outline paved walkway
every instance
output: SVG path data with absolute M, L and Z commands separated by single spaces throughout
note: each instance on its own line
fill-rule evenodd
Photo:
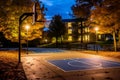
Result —
M 48 54 L 50 53 L 43 54 L 45 53 L 37 54 L 30 54 L 22 57 L 23 66 L 28 80 L 120 80 L 120 75 L 119 77 L 120 69 L 120 68 L 109 68 L 103 69 L 89 70 L 75 71 L 65 72 L 63 71 L 59 68 L 47 62 L 49 61 L 46 60 L 56 60 L 63 59 L 80 58 L 95 58 L 108 59 L 109 61 L 109 58 L 106 58 L 94 55 L 86 54 L 81 53 L 83 52 L 77 51 L 62 51 L 64 52 L 53 53 L 55 52 Z

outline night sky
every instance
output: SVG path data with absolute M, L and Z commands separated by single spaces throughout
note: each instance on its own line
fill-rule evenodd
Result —
M 60 14 L 64 20 L 65 19 L 71 18 L 69 15 L 69 13 L 72 13 L 71 8 L 72 5 L 75 4 L 75 0 L 39 0 L 42 1 L 45 6 L 48 10 L 47 12 L 46 10 L 46 17 L 49 21 L 52 17 L 53 16 L 56 14 Z

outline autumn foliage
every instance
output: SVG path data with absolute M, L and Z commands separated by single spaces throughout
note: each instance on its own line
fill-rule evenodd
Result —
M 95 27 L 98 27 L 99 29 L 99 33 L 104 34 L 109 33 L 113 35 L 114 42 L 114 46 L 116 49 L 116 39 L 118 35 L 118 41 L 119 39 L 118 43 L 120 44 L 120 15 L 119 17 L 120 11 L 120 1 L 118 0 L 76 0 L 76 4 L 72 6 L 72 8 L 73 12 L 76 17 L 81 17 L 89 19 L 87 20 L 89 21 L 85 24 L 90 24 L 87 26 L 91 28 L 91 26 L 93 31 Z M 120 46 L 119 44 L 118 46 Z
M 0 31 L 4 33 L 4 35 L 7 39 L 12 41 L 13 42 L 18 42 L 18 31 L 19 21 L 19 17 L 24 13 L 28 13 L 33 12 L 32 8 L 33 9 L 34 0 L 0 0 L 0 6 L 1 4 L 0 9 Z M 43 27 L 44 23 L 37 23 L 33 25 L 32 23 L 33 21 L 33 17 L 31 17 L 33 16 L 29 17 L 25 20 L 23 22 L 21 28 L 22 26 L 22 42 L 25 43 L 26 39 L 27 38 L 29 39 L 27 40 L 32 40 L 36 38 L 40 38 L 42 33 L 41 32 L 41 28 Z M 37 9 L 39 8 L 39 13 L 42 13 L 37 15 L 40 17 L 38 18 L 43 19 L 44 17 L 43 10 L 40 10 L 41 9 L 43 8 L 41 4 L 41 2 L 38 6 L 37 4 L 38 8 Z M 30 27 L 28 34 L 28 38 L 27 36 L 26 38 L 27 32 L 25 29 L 26 24 L 27 25 L 31 26 Z M 43 12 L 40 12 L 41 11 Z

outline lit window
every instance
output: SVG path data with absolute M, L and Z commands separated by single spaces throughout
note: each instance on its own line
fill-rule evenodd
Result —
M 88 32 L 88 28 L 85 28 L 85 32 Z
M 68 26 L 68 27 L 72 27 L 71 23 L 69 21 Z
M 87 41 L 90 41 L 90 35 L 88 35 Z
M 100 35 L 98 35 L 98 39 L 101 39 L 103 37 Z
M 79 36 L 78 41 L 81 41 L 81 36 Z
M 81 31 L 82 30 L 78 29 L 78 33 L 81 33 Z
M 83 37 L 83 41 L 85 42 L 85 34 Z
M 88 32 L 90 32 L 90 29 L 88 27 Z
M 56 42 L 56 38 L 54 36 L 52 39 L 53 44 L 54 43 Z
M 68 36 L 68 41 L 72 41 L 72 36 Z
M 87 42 L 90 40 L 89 37 L 90 39 L 89 35 L 84 35 L 83 38 L 84 41 Z
M 68 34 L 72 34 L 72 29 L 68 29 Z
M 89 35 L 85 35 L 86 42 L 87 41 L 89 41 Z

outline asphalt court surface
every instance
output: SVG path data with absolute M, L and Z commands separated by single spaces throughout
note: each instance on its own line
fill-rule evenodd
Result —
M 103 59 L 95 58 L 75 58 L 73 59 L 68 59 L 54 60 L 48 60 L 48 62 L 57 67 L 66 72 L 67 71 L 73 71 L 88 70 L 100 69 L 109 68 L 120 68 L 120 62 L 112 61 Z

